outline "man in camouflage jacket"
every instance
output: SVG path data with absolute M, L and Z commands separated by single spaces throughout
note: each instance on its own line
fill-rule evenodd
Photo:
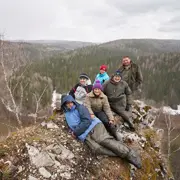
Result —
M 143 79 L 142 73 L 140 68 L 137 64 L 133 63 L 129 57 L 128 56 L 124 56 L 126 57 L 123 57 L 122 64 L 119 69 L 119 72 L 120 70 L 122 76 L 122 80 L 126 81 L 128 84 L 130 88 L 133 93 L 137 91 L 140 93 L 141 93 L 141 87 Z

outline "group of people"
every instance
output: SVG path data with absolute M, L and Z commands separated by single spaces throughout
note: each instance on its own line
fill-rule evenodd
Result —
M 142 78 L 142 74 L 139 66 L 132 62 L 128 56 L 122 58 L 122 64 L 118 70 L 110 77 L 107 72 L 107 66 L 105 65 L 100 66 L 100 71 L 97 75 L 93 84 L 90 83 L 90 79 L 88 75 L 84 73 L 80 74 L 79 78 L 79 82 L 70 90 L 69 95 L 63 96 L 61 103 L 61 107 L 65 114 L 65 118 L 68 125 L 70 129 L 72 136 L 86 143 L 95 153 L 103 155 L 114 156 L 118 156 L 125 159 L 130 163 L 134 165 L 138 168 L 142 168 L 141 159 L 139 153 L 134 150 L 123 143 L 122 139 L 114 120 L 113 112 L 121 116 L 124 121 L 128 126 L 131 131 L 135 131 L 134 125 L 132 121 L 132 97 L 134 93 L 141 90 Z

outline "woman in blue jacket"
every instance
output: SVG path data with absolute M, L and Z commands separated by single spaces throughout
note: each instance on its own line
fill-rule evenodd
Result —
M 101 82 L 101 85 L 105 83 L 104 82 L 110 79 L 109 75 L 107 73 L 107 66 L 105 65 L 101 65 L 100 67 L 100 71 L 96 76 L 95 81 L 98 80 Z
M 88 146 L 96 153 L 111 156 L 118 156 L 125 159 L 130 163 L 134 165 L 138 168 L 142 168 L 141 160 L 139 155 L 137 152 L 130 148 L 120 141 L 115 140 L 114 137 L 110 136 L 107 131 L 102 122 L 98 119 L 97 118 L 91 119 L 90 114 L 86 107 L 76 102 L 72 96 L 68 95 L 64 97 L 63 97 L 61 106 L 64 111 L 66 121 L 71 131 L 73 137 L 76 137 L 82 141 L 87 143 Z

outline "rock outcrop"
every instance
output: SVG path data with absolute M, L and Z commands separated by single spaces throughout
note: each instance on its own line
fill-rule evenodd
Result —
M 161 145 L 162 130 L 154 129 L 153 124 L 155 119 L 156 111 L 151 107 L 141 103 L 140 101 L 136 101 L 133 110 L 133 118 L 136 128 L 136 132 L 130 132 L 126 126 L 126 124 L 118 123 L 123 140 L 127 145 L 132 147 L 140 152 L 142 160 L 142 169 L 138 170 L 132 165 L 129 164 L 124 160 L 117 157 L 113 157 L 97 156 L 91 152 L 87 146 L 73 138 L 69 133 L 64 120 L 64 116 L 57 114 L 40 124 L 29 127 L 13 133 L 8 139 L 0 144 L 0 180 L 43 180 L 47 179 L 52 180 L 68 179 L 73 180 L 97 180 L 95 179 L 104 180 L 150 180 L 164 180 L 173 179 L 167 164 L 160 151 Z M 115 116 L 117 120 L 119 117 Z

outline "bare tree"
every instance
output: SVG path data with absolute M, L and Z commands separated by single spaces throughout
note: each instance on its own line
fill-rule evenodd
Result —
M 13 95 L 13 93 L 11 89 L 9 84 L 7 72 L 5 67 L 4 54 L 4 36 L 2 35 L 0 35 L 0 62 L 3 72 L 5 82 L 6 88 L 9 94 L 10 98 L 12 102 L 13 108 L 13 112 L 15 113 L 16 119 L 20 127 L 22 127 L 22 121 L 20 119 L 19 109 L 17 104 L 16 103 L 15 99 Z M 1 99 L 4 104 L 5 100 L 4 102 L 2 97 Z
M 171 115 L 165 115 L 165 121 L 167 132 L 167 154 L 168 162 L 170 162 L 170 159 L 173 154 L 179 151 L 180 151 L 180 146 L 179 146 L 174 149 L 172 149 L 173 145 L 178 138 L 180 137 L 180 133 L 174 136 L 173 137 L 173 133 L 176 129 L 176 127 L 174 123 L 173 125 L 173 121 L 171 117 L 169 116 Z
M 34 123 L 38 122 L 37 121 L 38 114 L 40 106 L 40 101 L 41 103 L 42 98 L 48 87 L 48 84 L 43 90 L 41 94 L 40 93 L 39 98 L 36 93 L 33 93 L 36 103 L 36 106 L 34 114 L 30 115 L 34 117 Z
M 8 42 L 4 40 L 4 35 L 0 35 L 0 65 L 2 70 L 2 74 L 4 85 L 4 92 L 2 92 L 0 99 L 7 110 L 15 114 L 16 119 L 18 124 L 21 129 L 22 127 L 22 122 L 21 118 L 23 107 L 24 93 L 29 84 L 29 82 L 23 83 L 23 78 L 29 67 L 31 66 L 32 62 L 26 64 L 26 60 L 27 58 L 25 55 L 24 49 L 21 42 L 20 44 L 16 43 L 17 44 L 13 46 Z M 11 76 L 13 77 L 13 73 L 15 73 L 21 66 L 23 66 L 22 73 L 16 79 L 16 83 L 12 85 L 13 78 L 11 78 Z M 17 91 L 18 93 L 19 98 L 17 101 Z

